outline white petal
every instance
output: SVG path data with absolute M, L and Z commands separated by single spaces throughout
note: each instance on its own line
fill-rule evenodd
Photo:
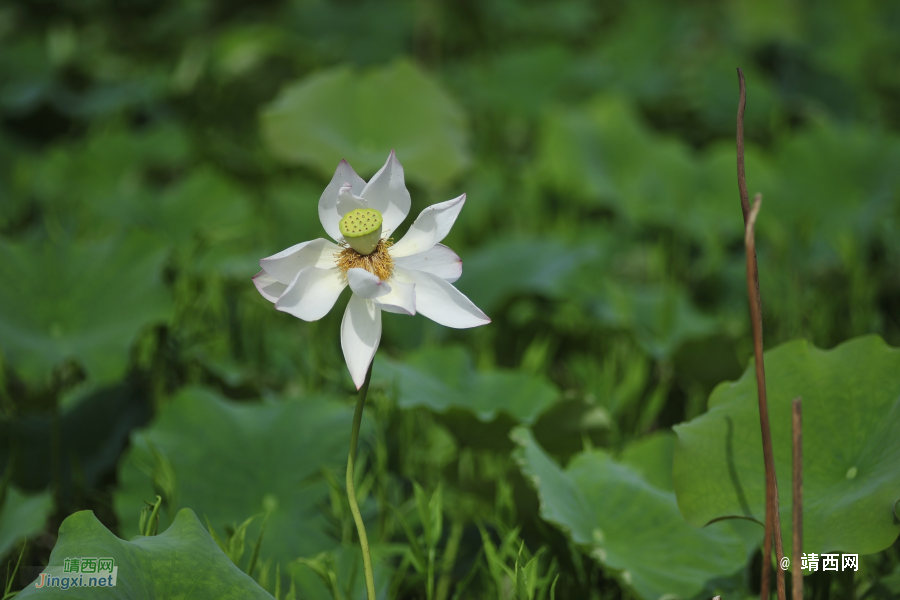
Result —
M 315 267 L 321 269 L 328 269 L 334 267 L 336 263 L 336 254 L 341 251 L 341 247 L 323 238 L 318 239 L 298 244 L 269 257 L 260 260 L 260 266 L 278 281 L 285 284 L 291 284 L 299 271 L 309 267 Z
M 416 308 L 419 313 L 442 325 L 453 328 L 468 328 L 486 324 L 491 322 L 489 318 L 463 294 L 450 284 L 436 275 L 423 271 L 407 271 L 395 268 L 395 273 L 399 271 L 404 275 L 411 278 L 415 283 Z
M 275 303 L 286 290 L 288 286 L 280 282 L 269 274 L 264 269 L 252 277 L 254 284 L 262 296 L 271 302 Z
M 391 285 L 384 281 L 380 280 L 377 276 L 362 268 L 352 268 L 347 271 L 347 279 L 353 293 L 367 299 L 374 299 L 385 295 L 391 293 Z
M 353 294 L 345 311 L 341 326 L 341 344 L 344 356 L 354 383 L 358 389 L 363 385 L 367 371 L 379 344 L 381 335 L 381 310 L 372 301 Z
M 462 261 L 450 248 L 442 244 L 436 244 L 434 247 L 422 253 L 396 258 L 395 264 L 403 269 L 424 271 L 436 275 L 449 282 L 455 282 L 462 274 Z
M 276 309 L 290 314 L 306 321 L 315 321 L 326 315 L 334 305 L 341 292 L 348 284 L 338 268 L 324 269 L 309 267 L 300 271 L 292 283 L 275 304 Z
M 384 311 L 398 314 L 411 315 L 416 315 L 415 298 L 415 284 L 411 282 L 405 283 L 399 280 L 397 276 L 390 279 L 391 292 L 374 300 L 377 305 L 381 307 Z
M 381 212 L 383 219 L 383 230 L 389 235 L 394 232 L 408 215 L 411 203 L 410 195 L 405 186 L 404 171 L 393 150 L 392 150 L 385 164 L 371 179 L 360 194 L 368 206 Z
M 352 210 L 366 208 L 367 206 L 366 202 L 359 196 L 353 194 L 351 184 L 345 183 L 341 188 L 338 195 L 337 210 L 338 214 L 342 217 Z
M 390 248 L 391 255 L 396 258 L 409 256 L 426 252 L 432 248 L 448 234 L 464 204 L 466 195 L 464 194 L 457 198 L 433 205 L 423 210 L 404 237 Z
M 353 193 L 359 195 L 365 187 L 365 181 L 357 175 L 350 165 L 343 159 L 339 164 L 331 181 L 326 188 L 320 198 L 318 206 L 320 221 L 324 229 L 334 239 L 339 241 L 342 237 L 339 228 L 339 223 L 342 216 L 337 210 L 337 204 L 340 190 L 344 183 L 349 183 Z

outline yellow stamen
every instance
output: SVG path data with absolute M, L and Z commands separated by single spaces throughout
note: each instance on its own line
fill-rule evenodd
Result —
M 388 280 L 393 272 L 394 262 L 387 249 L 393 244 L 393 239 L 381 239 L 372 253 L 364 256 L 348 245 L 344 245 L 343 249 L 337 256 L 337 266 L 345 277 L 348 270 L 354 268 L 362 268 L 375 275 L 382 281 Z

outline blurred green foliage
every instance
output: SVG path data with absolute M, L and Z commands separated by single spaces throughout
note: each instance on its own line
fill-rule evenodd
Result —
M 341 157 L 368 179 L 393 147 L 404 166 L 416 216 L 422 208 L 466 192 L 466 205 L 446 242 L 464 261 L 459 287 L 493 319 L 487 327 L 459 332 L 419 317 L 388 316 L 375 368 L 357 489 L 376 555 L 378 587 L 383 598 L 646 599 L 662 593 L 740 598 L 759 594 L 759 531 L 693 530 L 679 518 L 672 482 L 672 426 L 704 415 L 714 386 L 738 378 L 752 353 L 747 315 L 742 225 L 735 179 L 736 66 L 747 74 L 747 170 L 750 192 L 764 193 L 757 238 L 767 348 L 801 337 L 821 349 L 867 333 L 900 344 L 900 6 L 875 0 L 678 2 L 359 0 L 174 1 L 42 0 L 0 6 L 0 413 L 0 553 L 30 535 L 25 564 L 47 563 L 60 522 L 90 508 L 107 528 L 125 537 L 136 534 L 141 508 L 161 495 L 159 539 L 193 508 L 240 567 L 276 598 L 362 598 L 361 566 L 341 481 L 352 388 L 337 333 L 346 295 L 324 320 L 306 324 L 274 310 L 250 284 L 260 258 L 323 234 L 315 204 Z M 859 573 L 808 576 L 810 597 L 892 597 L 900 570 L 900 546 L 862 557 Z M 827 402 L 839 404 L 874 385 L 893 390 L 895 374 L 880 373 L 871 381 L 835 381 Z M 897 419 L 884 405 L 872 406 L 871 419 Z M 815 458 L 825 471 L 838 467 L 831 451 Z M 292 503 L 266 508 L 275 489 Z M 879 478 L 900 477 L 888 463 Z
M 14 487 L 8 487 L 0 511 L 0 552 L 6 555 L 12 547 L 24 537 L 29 537 L 41 531 L 53 507 L 51 495 L 47 492 L 26 496 Z

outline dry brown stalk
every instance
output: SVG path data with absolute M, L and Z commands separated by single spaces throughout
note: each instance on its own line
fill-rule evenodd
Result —
M 792 401 L 792 457 L 793 461 L 792 478 L 792 562 L 793 566 L 792 577 L 792 600 L 802 600 L 803 594 L 803 578 L 801 566 L 802 538 L 802 405 L 802 400 L 798 397 Z
M 763 453 L 766 483 L 766 508 L 761 587 L 761 600 L 768 600 L 771 569 L 771 556 L 773 537 L 775 548 L 777 564 L 781 565 L 783 552 L 777 487 L 766 394 L 762 331 L 762 313 L 754 232 L 755 223 L 762 199 L 760 194 L 755 195 L 753 207 L 749 207 L 749 195 L 747 190 L 744 159 L 743 120 L 746 103 L 746 92 L 742 70 L 738 67 L 739 99 L 736 134 L 738 183 L 745 226 L 745 243 L 747 259 L 747 285 L 752 327 Z M 776 587 L 778 600 L 786 600 L 783 569 L 778 568 L 776 572 Z

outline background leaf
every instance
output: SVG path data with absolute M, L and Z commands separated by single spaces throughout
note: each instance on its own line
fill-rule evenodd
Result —
M 536 443 L 528 429 L 518 428 L 510 435 L 518 445 L 515 455 L 524 475 L 531 480 L 541 501 L 541 516 L 565 532 L 573 542 L 582 547 L 596 560 L 615 572 L 622 581 L 647 600 L 670 594 L 680 597 L 691 597 L 701 591 L 706 580 L 731 574 L 742 568 L 749 550 L 746 539 L 729 523 L 718 523 L 703 529 L 692 528 L 680 515 L 672 492 L 656 487 L 630 467 L 619 463 L 599 449 L 577 455 L 563 471 Z
M 557 399 L 559 392 L 553 385 L 536 376 L 510 371 L 479 372 L 475 370 L 466 352 L 457 346 L 424 350 L 411 356 L 405 364 L 386 361 L 379 362 L 375 381 L 396 385 L 398 405 L 404 408 L 423 406 L 439 413 L 452 409 L 460 409 L 473 413 L 481 422 L 493 421 L 501 411 L 520 423 L 531 423 Z
M 270 512 L 259 559 L 280 563 L 283 572 L 297 557 L 312 557 L 337 545 L 319 505 L 328 498 L 328 488 L 320 470 L 344 466 L 352 409 L 317 396 L 298 400 L 250 405 L 233 403 L 206 389 L 186 389 L 171 400 L 148 429 L 132 435 L 132 446 L 119 465 L 120 491 L 115 494 L 115 509 L 125 535 L 136 534 L 143 499 L 150 500 L 161 489 L 166 508 L 161 513 L 161 530 L 181 507 L 190 507 L 205 518 L 217 529 L 237 525 L 251 516 Z M 256 540 L 262 518 L 257 519 L 247 528 L 247 540 Z
M 10 460 L 9 475 L 13 483 L 24 490 L 35 492 L 56 486 L 59 499 L 68 504 L 85 495 L 96 494 L 115 471 L 116 464 L 134 429 L 145 425 L 153 415 L 146 382 L 136 380 L 127 380 L 120 384 L 103 388 L 84 390 L 82 397 L 61 407 L 58 425 L 60 455 L 54 457 L 54 439 L 56 423 L 50 414 L 23 414 L 7 420 L 0 420 L 0 461 Z M 57 478 L 53 476 L 55 458 L 61 468 Z
M 791 401 L 798 396 L 803 399 L 803 553 L 841 552 L 867 554 L 889 547 L 898 537 L 900 528 L 892 509 L 900 495 L 900 351 L 889 347 L 877 335 L 854 339 L 828 351 L 820 350 L 804 341 L 793 341 L 765 353 L 767 391 L 785 554 L 791 555 L 791 426 Z M 737 382 L 720 384 L 709 398 L 709 411 L 691 422 L 674 427 L 678 437 L 674 462 L 674 479 L 679 507 L 687 520 L 698 527 L 724 517 L 746 517 L 764 523 L 765 489 L 755 372 L 752 363 Z
M 171 301 L 160 276 L 165 252 L 152 237 L 135 232 L 126 238 L 86 243 L 45 244 L 0 242 L 0 279 L 18 282 L 13 286 L 0 286 L 0 343 L 10 364 L 31 381 L 40 381 L 48 376 L 50 370 L 63 361 L 72 360 L 80 364 L 91 379 L 101 383 L 121 378 L 128 364 L 129 350 L 143 328 L 166 321 L 170 315 Z
M 94 588 L 70 588 L 66 590 L 56 587 L 39 589 L 29 586 L 19 594 L 18 598 L 48 598 L 97 597 L 98 592 L 109 598 L 167 598 L 184 595 L 202 599 L 272 599 L 271 595 L 258 586 L 249 576 L 240 571 L 217 546 L 191 510 L 183 509 L 177 514 L 172 524 L 165 532 L 153 537 L 139 537 L 129 542 L 119 539 L 105 528 L 90 511 L 82 511 L 69 516 L 60 527 L 60 535 L 51 557 L 49 567 L 63 567 L 64 559 L 71 557 L 112 557 L 118 569 L 115 587 L 99 592 Z
M 31 495 L 24 494 L 14 486 L 8 486 L 5 491 L 5 498 L 0 510 L 0 556 L 4 556 L 14 545 L 42 531 L 53 507 L 53 500 L 49 491 Z
M 446 184 L 468 164 L 467 135 L 463 113 L 437 82 L 409 61 L 399 60 L 385 67 L 370 70 L 361 74 L 347 67 L 321 72 L 282 91 L 279 97 L 261 114 L 263 133 L 270 149 L 278 158 L 293 164 L 303 164 L 313 167 L 324 176 L 331 176 L 339 162 L 344 158 L 366 179 L 381 167 L 392 148 L 401 156 L 407 178 L 429 187 L 440 187 Z

